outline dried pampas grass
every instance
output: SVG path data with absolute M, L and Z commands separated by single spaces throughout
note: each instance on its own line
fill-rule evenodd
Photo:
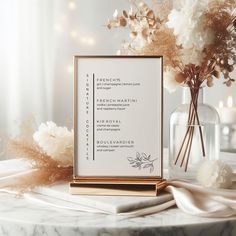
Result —
M 236 81 L 230 76 L 236 64 L 236 0 L 214 0 L 207 2 L 203 0 L 196 1 L 193 5 L 187 0 L 174 4 L 173 1 L 161 1 L 153 0 L 153 4 L 150 8 L 143 0 L 139 4 L 137 0 L 133 0 L 131 9 L 128 14 L 120 14 L 116 11 L 115 17 L 108 21 L 108 28 L 127 28 L 130 32 L 130 40 L 123 44 L 121 50 L 122 54 L 133 55 L 163 55 L 164 61 L 164 70 L 167 71 L 170 67 L 177 73 L 184 73 L 186 80 L 181 83 L 189 86 L 190 79 L 194 84 L 193 78 L 197 78 L 198 82 L 194 87 L 199 87 L 204 81 L 208 87 L 212 87 L 215 79 L 223 78 L 223 84 L 230 86 Z M 120 25 L 119 18 L 123 18 L 127 21 L 125 25 Z M 193 73 L 191 64 L 200 69 L 194 71 L 198 73 Z
M 153 6 L 152 8 L 160 18 L 161 20 L 166 22 L 168 18 L 168 16 L 171 11 L 173 7 L 173 0 L 166 0 L 162 1 L 156 0 L 151 1 L 153 2 Z
M 54 184 L 54 183 L 64 181 L 71 181 L 73 176 L 73 166 L 61 166 L 57 161 L 53 159 L 38 146 L 34 141 L 32 137 L 34 130 L 32 127 L 32 122 L 26 122 L 22 124 L 20 133 L 16 138 L 9 139 L 8 143 L 7 152 L 13 155 L 18 158 L 23 158 L 29 161 L 32 169 L 32 172 L 26 174 L 20 177 L 12 184 L 8 187 L 17 188 L 22 192 L 29 191 L 35 187 Z
M 140 53 L 146 55 L 162 55 L 164 60 L 164 66 L 168 65 L 169 66 L 173 68 L 177 68 L 181 66 L 180 52 L 180 48 L 176 43 L 176 38 L 173 33 L 173 29 L 163 28 L 157 32 L 155 39 L 150 43 L 142 48 L 141 47 Z
M 137 0 L 132 0 L 132 4 L 136 7 L 132 7 L 128 14 L 119 15 L 117 11 L 113 19 L 108 21 L 108 28 L 122 28 L 126 27 L 130 32 L 130 40 L 123 46 L 121 51 L 125 54 L 163 55 L 164 61 L 164 85 L 171 93 L 179 86 L 184 84 L 190 88 L 191 100 L 189 108 L 188 126 L 192 127 L 187 130 L 178 154 L 175 158 L 174 165 L 178 163 L 187 171 L 195 125 L 199 126 L 199 132 L 201 144 L 202 156 L 206 155 L 201 123 L 198 114 L 198 96 L 200 89 L 204 83 L 209 87 L 213 86 L 215 80 L 223 79 L 223 84 L 229 87 L 236 81 L 230 76 L 236 64 L 236 0 L 215 0 L 209 1 L 201 0 L 192 2 L 188 0 L 179 1 L 172 5 L 170 1 L 162 1 L 162 4 L 155 0 L 153 2 L 153 6 L 149 7 L 143 0 L 138 5 Z M 126 19 L 126 24 L 120 24 L 119 19 L 123 17 Z

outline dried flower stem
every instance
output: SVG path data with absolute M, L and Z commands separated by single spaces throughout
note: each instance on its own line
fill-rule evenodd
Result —
M 177 164 L 180 157 L 183 152 L 183 154 L 181 160 L 180 167 L 181 167 L 185 164 L 185 171 L 187 171 L 188 164 L 190 156 L 193 139 L 195 127 L 196 123 L 199 129 L 200 139 L 202 151 L 203 156 L 205 156 L 205 149 L 203 136 L 202 129 L 200 122 L 197 107 L 198 109 L 198 99 L 199 91 L 200 87 L 196 88 L 197 87 L 190 87 L 191 98 L 191 102 L 189 108 L 188 123 L 188 127 L 182 142 L 180 149 L 176 158 L 174 162 L 175 166 Z
M 61 166 L 58 162 L 54 160 L 44 152 L 34 143 L 30 143 L 22 139 L 13 139 L 9 141 L 9 146 L 8 148 L 11 153 L 19 157 L 25 158 L 29 160 L 33 169 L 36 170 L 29 175 L 25 176 L 19 178 L 17 182 L 9 187 L 14 187 L 19 189 L 23 192 L 28 191 L 37 186 L 41 186 L 48 185 L 52 184 L 58 181 L 71 181 L 73 173 L 73 166 Z
M 209 87 L 213 86 L 215 80 L 223 79 L 223 84 L 230 87 L 235 81 L 229 73 L 232 73 L 236 64 L 236 18 L 235 14 L 236 10 L 236 0 L 213 0 L 206 3 L 204 0 L 196 1 L 196 5 L 192 9 L 192 4 L 188 4 L 188 0 L 186 0 L 180 5 L 182 10 L 173 7 L 173 1 L 167 1 L 155 2 L 154 6 L 151 8 L 144 2 L 137 4 L 137 0 L 132 0 L 135 11 L 131 9 L 128 14 L 125 10 L 121 15 L 115 14 L 112 20 L 108 21 L 108 28 L 128 28 L 130 32 L 130 40 L 124 43 L 120 52 L 121 54 L 148 55 L 163 55 L 164 60 L 165 82 L 167 89 L 172 90 L 177 87 L 176 83 L 183 84 L 189 86 L 191 95 L 191 100 L 188 117 L 188 126 L 177 156 L 174 161 L 175 166 L 179 160 L 182 167 L 185 163 L 185 170 L 186 172 L 189 160 L 195 131 L 199 130 L 202 153 L 204 157 L 206 154 L 203 133 L 198 114 L 198 95 L 200 87 L 204 82 Z M 185 13 L 189 11 L 193 12 L 187 18 Z M 180 22 L 175 19 L 180 19 L 184 28 L 180 27 Z M 203 42 L 198 42 L 199 38 L 202 38 Z M 205 5 L 205 9 L 201 8 Z M 198 13 L 195 14 L 195 9 Z
M 191 89 L 191 96 L 193 100 L 194 96 L 196 96 L 196 100 L 195 100 L 196 102 L 194 103 L 193 101 L 193 106 L 195 114 L 197 121 L 198 127 L 199 125 L 199 130 L 201 143 L 203 156 L 205 157 L 205 149 L 204 145 L 203 136 L 202 130 L 199 118 L 197 109 L 198 105 L 198 99 L 199 91 L 199 87 L 198 90 L 197 89 L 196 94 L 193 94 L 193 92 Z M 195 122 L 196 121 L 192 122 L 195 123 Z

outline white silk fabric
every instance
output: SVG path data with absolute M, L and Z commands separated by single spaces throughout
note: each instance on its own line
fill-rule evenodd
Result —
M 183 181 L 173 180 L 169 181 L 169 185 L 166 189 L 166 191 L 170 192 L 173 196 L 176 202 L 177 207 L 186 213 L 189 214 L 202 217 L 214 217 L 212 218 L 221 217 L 228 217 L 236 215 L 236 186 L 234 186 L 230 189 L 216 189 L 206 188 L 196 184 Z

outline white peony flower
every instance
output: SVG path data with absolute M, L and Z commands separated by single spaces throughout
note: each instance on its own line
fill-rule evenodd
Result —
M 204 27 L 204 14 L 208 6 L 208 0 L 181 0 L 178 9 L 173 9 L 170 13 L 168 17 L 167 27 L 173 29 L 176 36 L 178 45 L 182 45 L 183 49 L 192 49 L 193 56 L 187 54 L 189 58 L 189 62 L 186 61 L 187 57 L 184 58 L 186 64 L 191 63 L 191 59 L 194 59 L 193 62 L 197 61 L 199 65 L 203 56 L 203 49 L 214 41 L 214 35 L 213 31 Z
M 232 184 L 233 172 L 231 168 L 231 167 L 219 160 L 214 161 L 210 161 L 208 160 L 203 163 L 199 169 L 197 175 L 197 179 L 199 183 L 205 187 L 216 188 L 229 188 Z
M 180 84 L 181 83 L 178 83 L 175 79 L 176 73 L 172 68 L 168 67 L 164 72 L 164 86 L 168 91 L 168 92 L 172 93 L 173 92 L 177 89 Z
M 59 162 L 62 165 L 72 165 L 73 159 L 73 151 L 74 147 L 73 140 L 73 131 L 69 131 L 66 127 L 58 127 L 54 122 L 50 121 L 49 122 L 43 123 L 39 126 L 38 131 L 37 131 L 33 134 L 33 138 L 36 143 L 50 156 L 55 160 Z

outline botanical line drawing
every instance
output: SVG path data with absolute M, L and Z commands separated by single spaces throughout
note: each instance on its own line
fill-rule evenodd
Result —
M 142 153 L 136 152 L 136 157 L 127 157 L 127 159 L 132 167 L 137 168 L 140 170 L 142 169 L 146 169 L 149 168 L 149 172 L 152 173 L 154 169 L 154 164 L 153 164 L 155 160 L 157 160 L 157 158 L 155 159 L 151 159 L 151 155 L 147 155 L 146 153 Z

